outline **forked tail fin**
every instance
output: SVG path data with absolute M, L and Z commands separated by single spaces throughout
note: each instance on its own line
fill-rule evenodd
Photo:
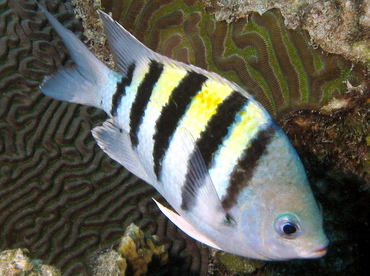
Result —
M 90 52 L 83 42 L 80 41 L 73 33 L 58 22 L 58 20 L 40 5 L 39 6 L 51 24 L 62 39 L 75 63 L 74 65 L 59 69 L 54 75 L 46 77 L 40 87 L 41 91 L 46 95 L 58 100 L 71 102 L 98 107 L 101 107 L 101 97 L 98 90 L 102 90 L 107 83 L 110 75 L 111 70 Z

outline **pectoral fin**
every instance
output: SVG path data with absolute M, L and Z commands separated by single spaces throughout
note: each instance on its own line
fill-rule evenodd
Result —
M 228 216 L 222 206 L 221 202 L 214 185 L 201 153 L 194 140 L 194 139 L 189 131 L 185 129 L 178 129 L 181 136 L 181 141 L 183 152 L 190 153 L 187 163 L 187 172 L 185 182 L 182 186 L 182 208 L 192 214 L 196 219 L 204 222 L 211 226 L 217 228 L 219 224 L 229 220 Z M 182 153 L 179 153 L 180 158 Z

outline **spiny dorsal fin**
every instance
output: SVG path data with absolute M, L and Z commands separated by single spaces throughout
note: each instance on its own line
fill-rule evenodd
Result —
M 145 60 L 145 65 L 149 59 L 153 59 L 156 53 L 149 49 L 132 35 L 117 22 L 113 20 L 110 16 L 103 12 L 104 11 L 99 10 L 99 16 L 103 22 L 104 28 L 109 44 L 111 50 L 115 59 L 117 65 L 121 72 L 126 73 L 130 65 L 137 62 L 141 60 Z
M 178 61 L 169 58 L 153 51 L 144 45 L 117 22 L 112 19 L 109 15 L 100 10 L 99 11 L 100 17 L 103 22 L 105 32 L 107 36 L 107 39 L 117 65 L 120 70 L 123 74 L 126 74 L 130 65 L 137 62 L 147 64 L 149 60 L 155 60 L 161 63 L 166 63 L 181 67 L 189 71 L 193 71 L 217 80 L 222 83 L 226 83 L 235 89 L 246 95 L 246 92 L 234 83 L 227 80 L 215 73 L 207 71 L 201 68 Z

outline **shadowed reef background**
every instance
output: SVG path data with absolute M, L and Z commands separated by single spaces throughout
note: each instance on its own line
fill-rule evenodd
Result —
M 150 197 L 161 198 L 151 187 L 130 174 L 101 151 L 90 133 L 91 129 L 105 120 L 106 116 L 102 111 L 89 107 L 59 102 L 44 96 L 37 88 L 42 79 L 69 61 L 65 47 L 33 1 L 20 1 L 0 0 L 0 229 L 0 249 L 27 248 L 33 256 L 57 267 L 66 275 L 91 275 L 98 253 L 115 245 L 132 221 L 147 233 L 157 235 L 169 251 L 169 260 L 164 267 L 151 269 L 152 275 L 237 275 L 231 269 L 218 262 L 216 257 L 208 249 L 184 234 L 161 214 Z M 315 194 L 323 206 L 326 229 L 331 242 L 328 254 L 322 259 L 260 264 L 254 275 L 312 275 L 316 274 L 339 275 L 361 275 L 370 269 L 365 254 L 369 246 L 370 128 L 369 78 L 365 65 L 353 63 L 340 56 L 326 53 L 318 47 L 312 47 L 312 42 L 306 31 L 287 29 L 279 10 L 275 9 L 260 15 L 256 13 L 229 23 L 217 20 L 201 1 L 192 0 L 118 1 L 104 0 L 101 6 L 149 48 L 168 56 L 216 72 L 238 83 L 257 98 L 275 117 L 287 132 L 300 154 L 307 168 Z M 75 1 L 76 7 L 68 1 L 39 1 L 64 25 L 83 38 L 104 61 L 109 61 L 103 37 L 96 24 L 96 9 L 101 5 L 98 1 Z M 93 25 L 92 30 L 83 32 L 81 19 L 75 19 L 74 9 L 87 27 Z

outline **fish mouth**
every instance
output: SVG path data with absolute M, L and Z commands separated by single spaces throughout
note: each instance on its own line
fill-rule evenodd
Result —
M 318 249 L 314 249 L 313 251 L 309 250 L 311 251 L 302 252 L 304 253 L 300 255 L 304 258 L 318 258 L 322 257 L 327 253 L 329 241 L 327 240 L 326 240 L 323 245 L 321 245 Z
M 310 256 L 310 257 L 315 258 L 321 257 L 325 255 L 327 252 L 328 247 L 326 246 L 322 248 L 311 253 Z

